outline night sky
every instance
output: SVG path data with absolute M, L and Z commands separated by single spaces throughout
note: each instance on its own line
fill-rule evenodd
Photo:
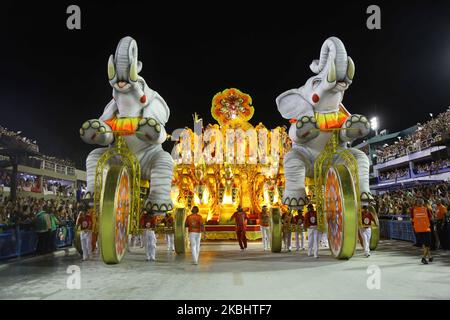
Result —
M 344 104 L 350 112 L 379 117 L 381 129 L 400 130 L 429 118 L 429 112 L 437 114 L 450 105 L 450 2 L 427 1 L 343 2 L 333 5 L 323 1 L 314 1 L 308 6 L 294 5 L 288 3 L 240 5 L 232 1 L 214 2 L 209 7 L 190 1 L 181 6 L 178 2 L 152 1 L 131 4 L 127 1 L 94 3 L 54 1 L 26 4 L 20 1 L 1 3 L 0 19 L 1 51 L 0 124 L 14 130 L 21 130 L 25 136 L 37 140 L 43 153 L 74 160 L 79 168 L 84 168 L 84 159 L 94 146 L 83 144 L 77 131 L 85 120 L 99 117 L 111 96 L 112 89 L 107 80 L 107 58 L 113 53 L 120 38 L 129 35 L 137 40 L 143 69 L 141 73 L 150 87 L 160 93 L 172 111 L 166 129 L 170 133 L 173 129 L 192 125 L 192 113 L 198 112 L 207 123 L 212 122 L 210 114 L 211 99 L 215 93 L 229 87 L 236 87 L 252 96 L 255 112 L 252 123 L 262 122 L 270 128 L 287 123 L 278 112 L 274 101 L 277 95 L 288 89 L 301 86 L 312 74 L 308 67 L 311 61 L 318 58 L 322 42 L 330 36 L 338 36 L 357 65 L 355 78 L 344 99 Z M 66 7 L 71 4 L 79 4 L 82 12 L 82 29 L 73 31 L 66 28 Z M 366 26 L 368 4 L 378 4 L 381 8 L 381 30 L 369 30 Z M 170 151 L 172 143 L 165 143 L 165 149 Z

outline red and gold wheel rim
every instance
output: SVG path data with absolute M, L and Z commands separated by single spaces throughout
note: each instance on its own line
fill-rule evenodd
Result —
M 131 196 L 130 179 L 128 173 L 128 171 L 124 169 L 122 171 L 118 181 L 118 189 L 116 193 L 115 201 L 116 221 L 115 236 L 116 252 L 119 257 L 121 257 L 124 255 L 127 243 L 128 233 L 128 226 L 130 213 L 131 203 Z
M 326 215 L 326 220 L 328 232 L 329 247 L 334 257 L 341 259 L 349 259 L 354 253 L 356 244 L 357 232 L 357 202 L 353 180 L 348 169 L 342 165 L 337 165 L 330 168 L 326 174 L 325 185 L 325 195 L 324 208 Z
M 100 241 L 102 257 L 104 262 L 110 264 L 119 263 L 125 254 L 128 241 L 128 236 L 131 208 L 131 179 L 127 168 L 122 166 L 111 166 L 108 170 L 105 181 L 101 203 Z

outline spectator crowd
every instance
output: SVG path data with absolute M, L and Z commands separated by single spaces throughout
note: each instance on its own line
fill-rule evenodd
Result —
M 443 160 L 431 161 L 420 163 L 416 163 L 413 170 L 416 175 L 419 174 L 435 174 L 442 170 L 446 169 L 450 167 L 450 159 L 445 159 Z M 379 181 L 388 181 L 401 179 L 409 177 L 409 167 L 404 167 L 402 168 L 398 168 L 392 169 L 385 171 L 379 173 Z
M 0 169 L 0 187 L 10 187 L 11 185 L 11 178 L 10 174 L 6 171 Z
M 439 171 L 450 167 L 450 160 L 448 159 L 443 159 L 445 160 L 441 160 L 429 162 L 418 164 L 415 165 L 414 172 L 417 174 L 421 174 L 426 173 L 430 174 L 430 175 Z
M 75 221 L 77 209 L 83 205 L 74 201 L 57 199 L 47 200 L 40 198 L 28 196 L 29 197 L 19 197 L 14 201 L 0 193 L 0 224 L 6 225 L 23 224 L 31 223 L 44 206 L 44 204 L 47 208 L 48 212 L 54 214 L 60 221 Z
M 65 185 L 60 182 L 57 181 L 51 182 L 47 180 L 44 180 L 43 186 L 45 195 L 46 194 L 50 194 L 51 193 L 58 196 L 68 197 L 72 197 L 74 195 L 74 191 L 72 185 Z
M 44 155 L 42 155 L 43 160 L 49 161 L 57 164 L 62 166 L 75 167 L 75 165 L 73 161 L 68 159 L 61 159 L 56 157 Z
M 414 208 L 418 206 L 418 202 L 422 202 L 430 213 L 431 245 L 432 250 L 440 248 L 446 250 L 449 248 L 450 217 L 448 210 L 450 207 L 450 181 L 429 185 L 422 185 L 415 187 L 391 191 L 375 196 L 375 206 L 380 218 L 385 218 L 393 215 L 398 220 L 402 220 L 406 216 L 407 218 L 411 216 Z
M 33 141 L 27 137 L 21 136 L 21 131 L 16 132 L 14 131 L 9 130 L 6 128 L 0 125 L 0 140 L 5 137 L 8 140 L 13 142 L 18 145 L 33 151 L 38 152 L 39 152 L 39 149 L 36 141 Z
M 434 143 L 441 140 L 444 134 L 450 132 L 450 106 L 445 112 L 441 113 L 436 117 L 423 124 L 418 123 L 418 127 L 416 131 L 391 145 L 386 145 L 376 150 L 377 158 L 377 163 L 381 163 L 418 151 L 428 148 Z
M 395 180 L 404 178 L 408 177 L 409 173 L 409 168 L 407 167 L 405 168 L 399 168 L 383 172 L 382 171 L 379 175 L 379 179 L 380 181 L 384 181 Z
M 375 196 L 376 209 L 379 215 L 406 215 L 410 214 L 410 210 L 414 205 L 417 198 L 422 198 L 426 202 L 427 206 L 435 211 L 438 200 L 442 200 L 447 207 L 450 205 L 450 182 L 445 182 L 432 185 L 423 185 L 407 189 L 396 190 L 383 193 L 383 194 Z
M 74 225 L 77 213 L 84 208 L 82 204 L 67 200 L 45 200 L 41 198 L 31 197 L 19 197 L 14 201 L 0 193 L 0 232 L 18 228 L 22 231 L 35 231 L 38 237 L 37 248 L 37 253 L 44 253 L 56 250 L 56 244 L 58 239 L 63 241 L 67 235 L 68 227 Z

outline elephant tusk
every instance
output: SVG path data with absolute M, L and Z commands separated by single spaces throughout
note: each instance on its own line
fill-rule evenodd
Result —
M 109 80 L 115 79 L 114 78 L 116 74 L 114 63 L 113 55 L 110 55 L 108 63 L 108 76 Z
M 130 68 L 129 79 L 134 82 L 136 82 L 138 79 L 137 67 L 137 63 L 135 60 L 132 64 L 131 62 Z
M 327 78 L 327 80 L 329 83 L 333 83 L 336 82 L 336 67 L 334 61 L 331 61 Z
M 347 75 L 349 80 L 353 80 L 355 72 L 355 65 L 353 61 L 349 56 L 348 58 L 348 62 Z

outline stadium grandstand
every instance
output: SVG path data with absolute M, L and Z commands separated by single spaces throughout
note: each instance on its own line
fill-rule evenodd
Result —
M 17 196 L 26 196 L 41 197 L 45 199 L 60 198 L 80 198 L 84 188 L 86 180 L 86 172 L 76 169 L 72 161 L 49 156 L 41 153 L 37 142 L 22 135 L 21 131 L 15 132 L 0 125 L 0 192 L 4 195 L 10 195 L 14 198 Z

